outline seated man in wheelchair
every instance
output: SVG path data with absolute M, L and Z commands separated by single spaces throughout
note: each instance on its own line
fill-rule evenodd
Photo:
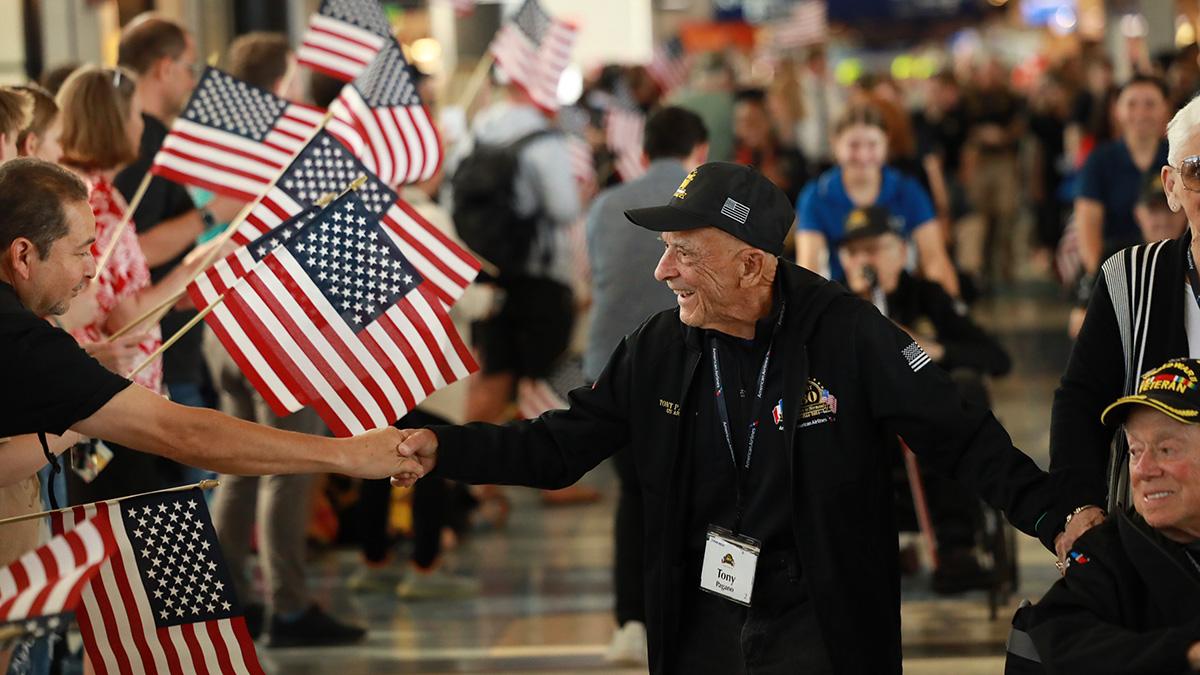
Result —
M 1119 399 L 1102 413 L 1104 424 L 1123 424 L 1129 446 L 1130 485 L 1135 513 L 1117 512 L 1078 538 L 1070 552 L 1064 577 L 1054 584 L 1038 605 L 1021 610 L 1013 624 L 1025 628 L 1045 670 L 1052 673 L 1180 673 L 1200 670 L 1200 360 L 1172 360 L 1142 375 L 1136 394 Z M 1032 672 L 1026 666 L 1016 670 L 1011 643 L 1008 672 Z
M 991 404 L 984 380 L 987 375 L 996 376 L 1006 374 L 1012 366 L 1008 355 L 998 343 L 967 316 L 959 312 L 953 299 L 937 283 L 912 276 L 905 268 L 908 257 L 908 246 L 887 209 L 875 206 L 853 210 L 846 219 L 844 236 L 837 251 L 846 274 L 846 285 L 853 292 L 875 304 L 880 311 L 916 339 L 928 355 L 954 378 L 963 397 L 988 408 Z M 938 544 L 938 565 L 933 574 L 933 589 L 939 593 L 956 593 L 971 589 L 988 587 L 993 583 L 992 573 L 981 568 L 975 555 L 975 542 L 983 521 L 979 501 L 950 478 L 922 468 L 921 475 Z M 902 478 L 898 482 L 898 502 L 908 502 Z

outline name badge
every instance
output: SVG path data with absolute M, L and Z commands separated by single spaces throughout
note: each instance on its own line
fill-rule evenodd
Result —
M 710 526 L 707 533 L 707 540 L 704 553 L 700 583 L 701 589 L 745 606 L 750 606 L 756 568 L 762 544 L 751 538 L 735 535 L 726 529 L 715 526 Z

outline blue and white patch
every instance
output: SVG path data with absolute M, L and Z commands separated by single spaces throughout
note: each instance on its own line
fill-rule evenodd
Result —
M 931 362 L 931 358 L 927 354 L 915 340 L 902 350 L 902 354 L 909 366 L 914 372 L 918 372 Z
M 737 201 L 731 198 L 727 198 L 720 210 L 722 214 L 742 224 L 746 223 L 749 213 L 749 208 Z

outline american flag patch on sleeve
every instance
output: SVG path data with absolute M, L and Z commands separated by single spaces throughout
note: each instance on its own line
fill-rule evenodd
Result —
M 932 361 L 931 359 L 915 340 L 903 349 L 901 354 L 905 359 L 912 370 L 916 373 Z

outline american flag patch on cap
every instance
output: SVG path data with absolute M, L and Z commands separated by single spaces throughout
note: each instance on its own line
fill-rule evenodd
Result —
M 929 363 L 931 362 L 931 358 L 927 354 L 915 340 L 902 350 L 902 355 L 906 360 L 911 369 L 915 372 L 919 371 Z
M 731 198 L 727 198 L 720 210 L 722 214 L 744 225 L 749 215 L 749 208 L 746 206 Z

